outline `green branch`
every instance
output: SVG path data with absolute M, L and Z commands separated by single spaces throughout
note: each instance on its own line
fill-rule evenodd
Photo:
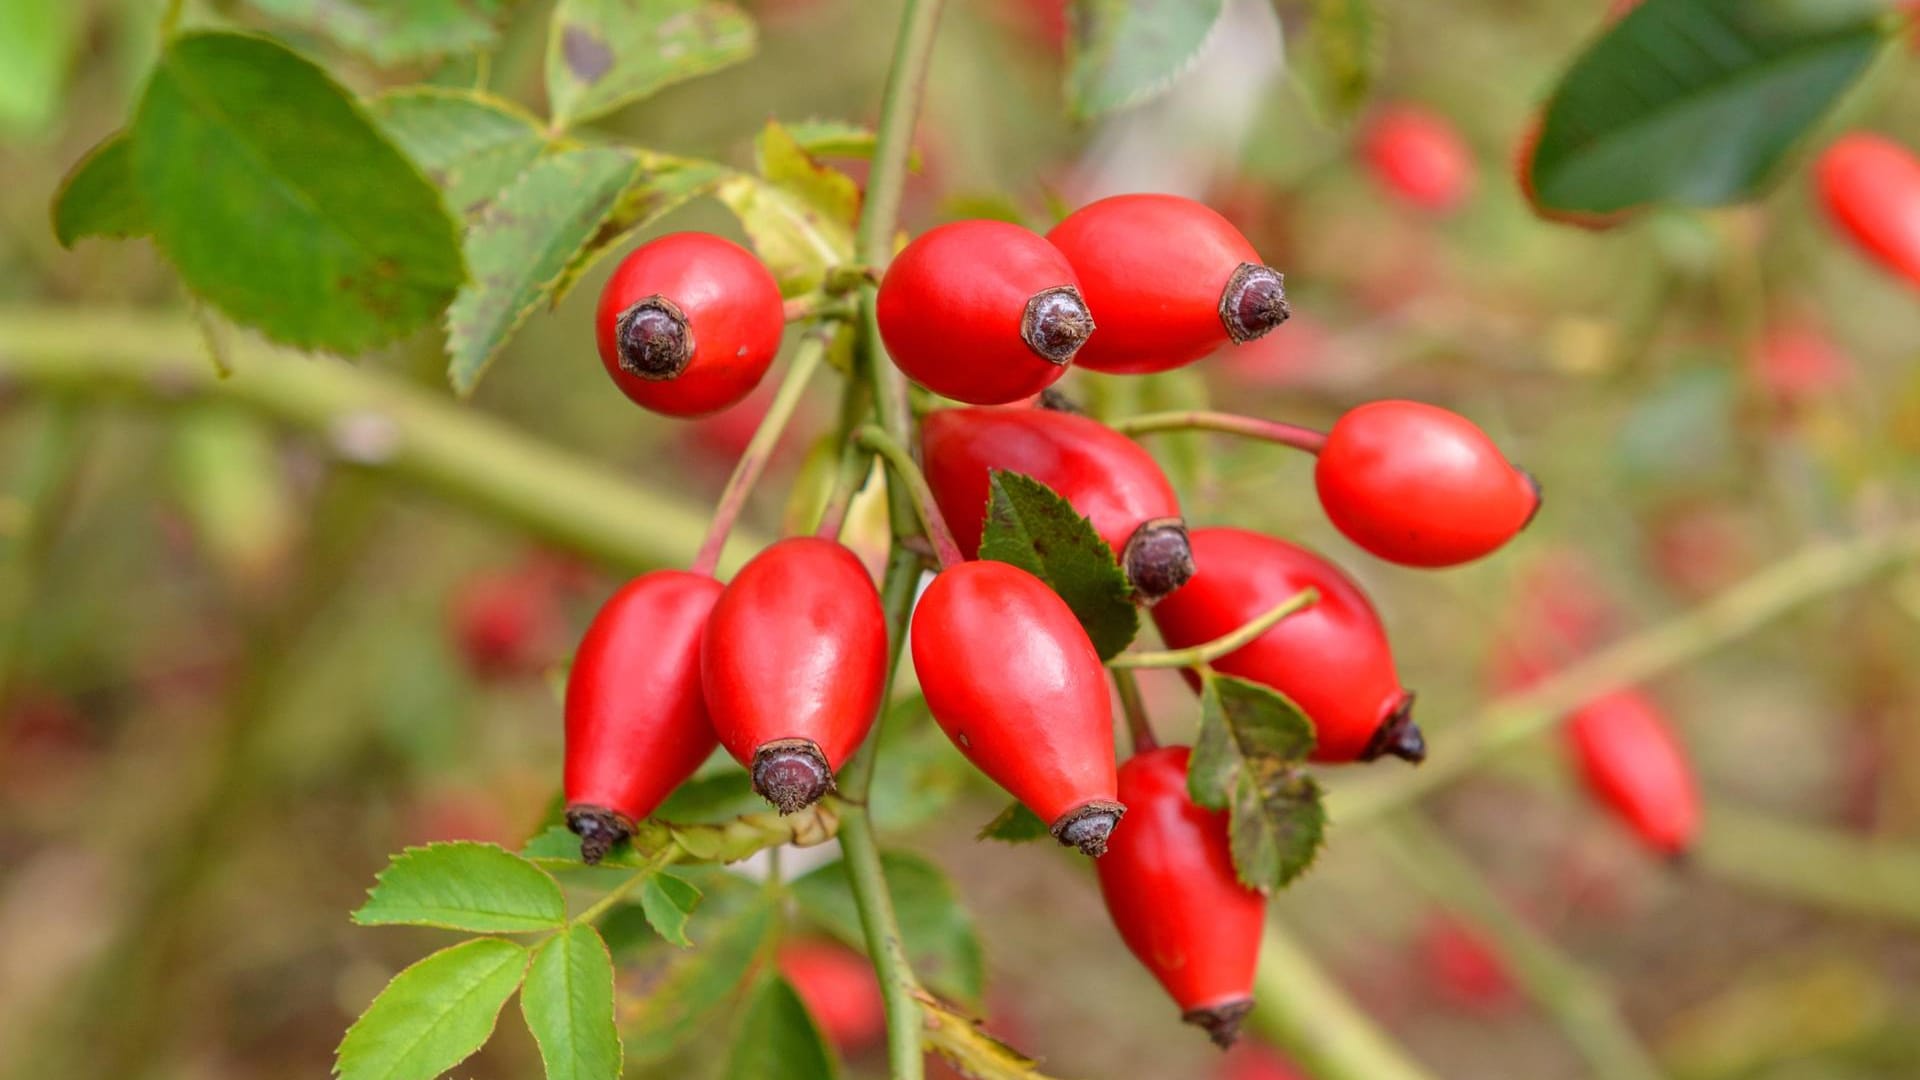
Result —
M 1408 1058 L 1363 1012 L 1290 934 L 1270 918 L 1263 936 L 1254 990 L 1256 1005 L 1249 1021 L 1267 1040 L 1282 1048 L 1318 1080 L 1434 1080 L 1433 1075 Z
M 1249 644 L 1283 620 L 1311 606 L 1318 598 L 1317 589 L 1307 588 L 1269 609 L 1253 619 L 1216 639 L 1183 649 L 1158 651 L 1141 651 L 1122 653 L 1107 661 L 1108 667 L 1116 669 L 1155 668 L 1188 668 L 1204 666 Z
M 335 456 L 410 483 L 537 536 L 629 571 L 684 564 L 695 552 L 705 528 L 705 514 L 677 496 L 651 491 L 586 457 L 553 447 L 500 421 L 418 390 L 375 370 L 235 341 L 239 371 L 220 380 L 201 359 L 199 336 L 187 318 L 116 310 L 47 308 L 0 310 L 0 381 L 39 392 L 76 397 L 117 397 L 163 408 L 206 399 L 226 400 L 326 440 Z M 764 540 L 749 536 L 747 543 L 757 548 Z

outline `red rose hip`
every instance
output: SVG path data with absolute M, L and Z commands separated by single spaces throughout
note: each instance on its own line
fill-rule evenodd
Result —
M 700 681 L 700 637 L 722 585 L 708 576 L 677 571 L 659 571 L 636 578 L 607 601 L 586 632 L 569 673 L 565 700 L 566 750 L 564 783 L 567 825 L 581 837 L 582 858 L 592 864 L 623 839 L 704 761 L 716 744 L 703 699 Z
M 1104 851 L 1125 807 L 1116 801 L 1112 712 L 1105 672 L 1099 656 L 1067 604 L 1036 577 L 1011 565 L 991 561 L 963 563 L 942 571 L 922 596 L 911 623 L 911 653 L 929 711 L 951 740 L 972 763 L 1047 823 L 1057 840 L 1098 858 Z
M 1092 370 L 1116 373 L 1145 373 L 1172 369 L 1200 359 L 1226 343 L 1252 341 L 1275 328 L 1289 315 L 1281 275 L 1263 264 L 1252 246 L 1229 221 L 1202 203 L 1168 194 L 1119 195 L 1088 204 L 1061 221 L 1046 237 L 1072 264 L 1099 332 L 1084 346 L 1075 362 Z
M 1416 763 L 1425 758 L 1424 738 L 1410 717 L 1413 696 L 1400 686 L 1382 624 L 1366 596 L 1344 573 L 1318 556 L 1282 540 L 1239 529 L 1209 528 L 1191 532 L 1197 571 L 1190 583 L 1152 609 L 1154 620 L 1170 649 L 1186 648 L 1222 637 L 1309 586 L 1320 594 L 1313 606 L 1284 620 L 1247 645 L 1213 662 L 1214 669 L 1275 688 L 1296 703 L 1315 724 L 1317 742 L 1312 759 L 1328 763 L 1366 761 L 1388 754 Z
M 1829 215 L 1868 255 L 1912 285 L 1920 286 L 1920 160 L 1908 149 L 1885 138 L 1867 133 L 1853 133 L 1840 138 L 1820 156 L 1816 171 L 1820 197 Z
M 1201 1027 L 1224 1049 L 1237 1039 L 1239 1025 L 1252 1006 L 1252 989 L 1265 915 L 1264 897 L 1240 883 L 1232 863 L 1226 814 L 1193 804 L 1187 790 L 1188 748 L 1164 747 L 1135 755 L 1119 769 L 1119 795 L 1129 811 L 1127 827 L 1115 835 L 1096 869 L 1105 904 L 1128 949 L 1149 969 L 1183 1011 L 1183 1020 Z
M 1481 429 L 1457 414 L 1413 401 L 1380 401 L 1354 408 L 1336 422 L 1319 453 L 1314 475 L 1319 498 L 1331 521 L 1352 541 L 1376 556 L 1407 566 L 1449 567 L 1481 557 L 1505 544 L 1531 520 L 1540 503 L 1538 486 L 1526 472 L 1513 467 Z
M 1686 851 L 1697 834 L 1701 815 L 1696 783 L 1684 749 L 1667 724 L 1657 704 L 1637 690 L 1611 692 L 1576 711 L 1568 720 L 1567 731 L 1588 789 L 1652 849 L 1673 857 Z
M 876 315 L 884 344 L 896 365 L 916 382 L 938 394 L 975 405 L 1004 404 L 1034 395 L 1058 379 L 1094 330 L 1075 272 L 1063 255 L 1039 235 L 1016 225 L 992 220 L 967 220 L 940 226 L 919 236 L 897 255 L 885 273 L 877 298 Z
M 929 486 L 962 551 L 973 558 L 982 540 L 993 469 L 1026 475 L 1047 485 L 1073 505 L 1115 551 L 1140 596 L 1151 604 L 1181 586 L 1193 573 L 1192 557 L 1176 494 L 1153 458 L 1138 443 L 1090 418 L 1046 408 L 944 409 L 927 415 L 922 427 L 922 446 Z
M 716 735 L 732 756 L 751 770 L 755 790 L 786 814 L 802 809 L 833 789 L 833 774 L 865 739 L 880 706 L 885 680 L 887 641 L 881 600 L 866 570 L 854 554 L 838 542 L 800 536 L 775 543 L 751 560 L 726 587 L 709 618 L 701 650 L 702 684 Z
M 783 301 L 773 275 L 749 252 L 721 236 L 686 231 L 662 237 L 635 249 L 619 264 L 601 293 L 595 321 L 599 354 L 614 383 L 633 401 L 652 411 L 675 416 L 697 416 L 719 411 L 745 398 L 761 380 L 777 355 L 784 327 Z
M 1439 213 L 1455 210 L 1469 197 L 1474 181 L 1475 167 L 1472 154 L 1453 127 L 1444 119 L 1425 110 L 1399 105 L 1382 111 L 1369 126 L 1362 149 L 1375 180 L 1390 194 L 1419 209 Z

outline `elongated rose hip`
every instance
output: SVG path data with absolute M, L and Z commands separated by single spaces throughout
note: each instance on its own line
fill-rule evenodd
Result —
M 1653 850 L 1668 856 L 1680 855 L 1690 846 L 1698 831 L 1701 814 L 1696 783 L 1685 751 L 1654 702 L 1640 691 L 1628 690 L 1610 693 L 1577 710 L 1568 720 L 1567 732 L 1583 775 L 1591 792 Z

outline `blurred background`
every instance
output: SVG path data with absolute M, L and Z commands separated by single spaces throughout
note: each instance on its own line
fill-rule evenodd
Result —
M 63 252 L 48 229 L 48 201 L 69 166 L 124 119 L 156 52 L 156 4 L 134 0 L 62 4 L 53 77 L 0 80 L 0 523 L 0 1076 L 242 1078 L 323 1075 L 343 1029 L 394 971 L 449 939 L 431 930 L 356 930 L 346 919 L 392 851 L 439 838 L 523 843 L 549 812 L 562 750 L 556 683 L 576 638 L 620 574 L 386 473 L 378 423 L 292 431 L 233 398 L 107 397 L 83 381 L 24 378 L 6 362 L 53 338 L 68 350 L 205 357 L 182 290 L 150 244 L 90 240 Z M 1329 527 L 1312 498 L 1310 460 L 1274 447 L 1190 435 L 1151 444 L 1182 491 L 1189 521 L 1272 530 L 1332 556 L 1362 581 L 1381 608 L 1435 757 L 1511 679 L 1516 647 L 1562 662 L 1662 623 L 1809 545 L 1920 517 L 1920 307 L 1912 290 L 1862 259 L 1819 213 L 1804 161 L 1842 129 L 1868 128 L 1920 146 L 1920 80 L 1905 48 L 1882 62 L 1762 203 L 1722 212 L 1652 211 L 1604 233 L 1540 221 L 1514 182 L 1519 143 L 1558 72 L 1600 25 L 1602 3 L 1380 0 L 1377 81 L 1351 121 L 1335 110 L 1305 56 L 1311 6 L 1237 2 L 1202 57 L 1165 98 L 1089 126 L 1063 119 L 1061 6 L 1048 0 L 952 0 L 941 36 L 904 227 L 984 214 L 1044 225 L 1089 197 L 1124 190 L 1181 191 L 1223 211 L 1287 277 L 1294 320 L 1257 344 L 1151 381 L 1071 374 L 1060 388 L 1106 415 L 1203 403 L 1322 427 L 1362 400 L 1413 397 L 1467 414 L 1545 485 L 1545 511 L 1498 557 L 1436 574 L 1373 561 Z M 1706 830 L 1689 860 L 1663 860 L 1583 793 L 1565 740 L 1552 733 L 1422 803 L 1420 823 L 1334 825 L 1319 864 L 1272 909 L 1361 1009 L 1439 1078 L 1549 1080 L 1596 1075 L 1570 1015 L 1616 1008 L 1667 1074 L 1692 1080 L 1895 1080 L 1920 1074 L 1920 570 L 1823 597 L 1642 689 L 1687 746 L 1705 796 Z M 1221 1059 L 1118 943 L 1083 863 L 1052 848 L 975 842 L 1004 799 L 967 771 L 904 693 L 873 805 L 890 842 L 945 867 L 979 937 L 992 1028 L 1064 1077 L 1307 1077 L 1248 1049 Z M 434 334 L 354 362 L 608 468 L 703 514 L 771 394 L 694 424 L 644 415 L 611 390 L 593 357 L 590 308 L 609 259 L 555 311 L 531 318 L 469 404 L 452 402 Z M 616 112 L 601 127 L 642 146 L 742 163 L 766 117 L 872 119 L 898 11 L 879 0 L 754 0 L 762 41 L 755 59 Z M 545 4 L 519 4 L 489 69 L 376 70 L 284 14 L 301 4 L 188 4 L 189 21 L 270 29 L 362 92 L 419 80 L 475 84 L 540 109 Z M 884 1072 L 864 984 L 801 911 L 791 972 L 861 1077 Z M 837 401 L 821 380 L 747 519 L 761 537 L 781 529 L 790 487 Z M 532 1040 L 510 1020 L 458 1076 L 536 1076 Z M 715 1035 L 631 1075 L 707 1076 L 730 1020 L 724 1006 L 701 1022 Z M 1198 709 L 1176 677 L 1146 682 L 1163 738 L 1191 731 Z M 669 947 L 636 934 L 620 952 L 623 980 L 643 995 Z M 740 232 L 718 204 L 699 200 L 656 229 Z M 266 347 L 222 327 L 239 376 Z M 853 532 L 878 551 L 885 525 L 870 507 Z M 718 870 L 699 876 L 720 911 L 731 888 Z M 832 856 L 793 852 L 789 875 Z

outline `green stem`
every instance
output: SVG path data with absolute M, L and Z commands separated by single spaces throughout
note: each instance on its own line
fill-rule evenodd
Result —
M 1138 683 L 1137 678 L 1132 670 L 1121 668 L 1109 668 L 1120 700 L 1130 735 L 1132 753 L 1136 755 L 1158 749 L 1158 743 L 1151 726 Z
M 340 457 L 424 488 L 536 535 L 628 571 L 685 564 L 705 531 L 705 514 L 682 499 L 640 487 L 598 462 L 551 446 L 477 411 L 462 408 L 373 370 L 235 341 L 233 351 L 244 361 L 235 376 L 221 381 L 197 357 L 197 337 L 190 320 L 115 310 L 43 308 L 0 310 L 0 380 L 70 396 L 115 396 L 163 406 L 211 399 L 228 400 L 325 439 Z
M 643 867 L 570 920 L 569 925 L 591 924 L 603 916 L 626 897 L 632 890 L 676 860 L 681 853 L 677 845 L 669 843 L 647 861 Z
M 1318 1080 L 1434 1080 L 1433 1075 L 1408 1058 L 1364 1013 L 1291 935 L 1270 918 L 1262 938 L 1260 963 L 1255 976 L 1255 1008 L 1249 1019 L 1254 1029 L 1285 1051 Z
M 1920 925 L 1920 849 L 1783 820 L 1717 801 L 1706 806 L 1704 831 L 1694 850 L 1695 866 L 1722 879 L 1802 902 L 1867 918 L 1896 920 Z
M 854 437 L 856 444 L 881 456 L 888 464 L 910 498 L 918 518 L 932 544 L 941 568 L 957 565 L 965 559 L 941 513 L 923 473 L 908 450 L 881 428 L 869 425 L 857 430 Z
M 1266 441 L 1317 454 L 1325 443 L 1327 435 L 1306 427 L 1240 415 L 1202 410 L 1185 410 L 1136 415 L 1115 421 L 1110 426 L 1124 434 L 1133 435 L 1178 431 L 1212 431 Z
M 1305 609 L 1318 600 L 1317 590 L 1310 588 L 1303 590 L 1225 635 L 1201 644 L 1178 650 L 1124 652 L 1107 661 L 1108 667 L 1116 669 L 1139 668 L 1187 668 L 1203 666 L 1250 643 L 1284 619 Z
M 753 490 L 761 477 L 814 375 L 822 365 L 827 351 L 827 337 L 819 332 L 802 336 L 789 368 L 756 431 L 743 451 L 718 500 L 704 540 L 691 565 L 692 572 L 710 576 L 718 564 L 729 535 Z
M 46 558 L 50 552 L 56 523 L 60 520 L 88 439 L 85 427 L 69 403 L 59 401 L 47 407 L 31 442 L 18 457 L 13 491 L 0 495 L 0 510 L 5 512 L 0 524 L 0 733 L 4 733 L 10 713 L 4 707 L 15 671 L 16 654 L 28 637 L 29 613 Z
M 836 468 L 833 483 L 813 531 L 815 535 L 827 538 L 838 538 L 844 529 L 847 514 L 871 470 L 873 455 L 850 439 L 844 443 Z
M 1463 729 L 1448 732 L 1442 749 L 1420 769 L 1383 780 L 1367 779 L 1327 793 L 1329 818 L 1345 826 L 1385 814 L 1463 778 L 1487 760 L 1556 726 L 1571 710 L 1610 690 L 1638 684 L 1753 632 L 1813 599 L 1856 586 L 1920 558 L 1920 525 L 1912 525 L 1847 540 L 1819 543 L 1783 560 L 1685 614 L 1603 650 L 1520 693 L 1497 699 Z
M 1658 1080 L 1663 1074 L 1625 1020 L 1606 989 L 1507 906 L 1447 837 L 1412 813 L 1395 815 L 1381 832 L 1388 853 L 1410 879 L 1448 912 L 1487 932 L 1508 968 L 1526 990 L 1554 1018 L 1600 1080 Z

